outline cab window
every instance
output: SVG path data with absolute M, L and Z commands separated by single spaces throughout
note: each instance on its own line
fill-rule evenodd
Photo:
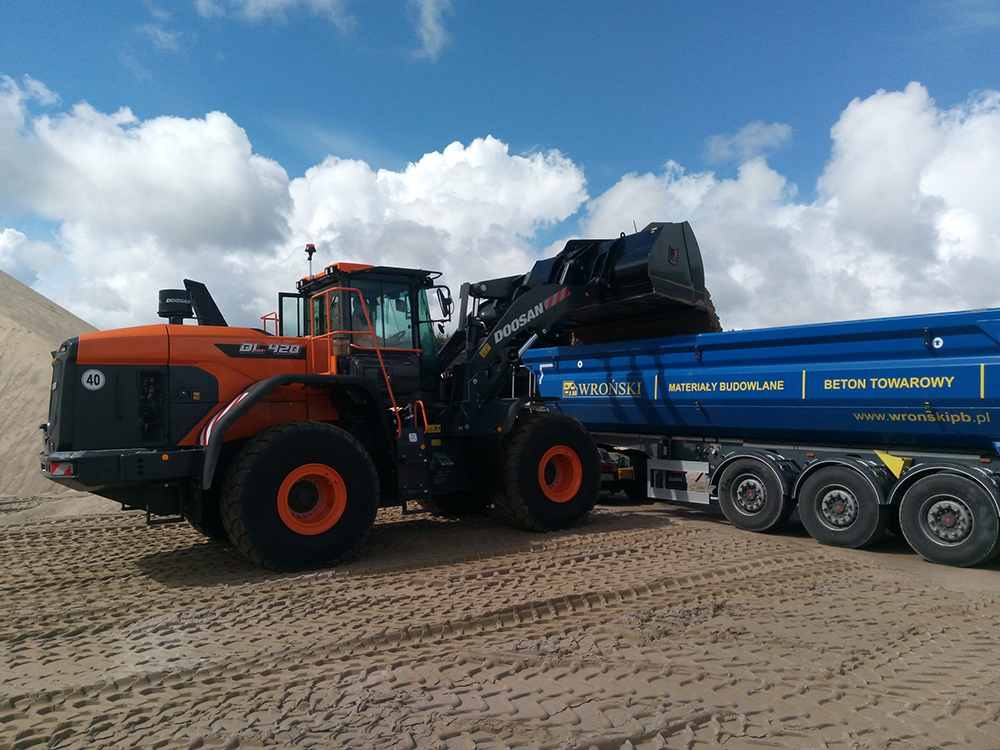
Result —
M 321 294 L 312 297 L 312 329 L 313 335 L 322 335 L 328 332 L 326 320 L 326 294 Z
M 362 280 L 357 282 L 355 286 L 364 298 L 378 345 L 389 348 L 414 348 L 413 330 L 414 326 L 414 318 L 411 301 L 411 285 Z M 369 330 L 357 295 L 352 294 L 351 330 L 365 332 Z M 370 336 L 357 336 L 355 342 L 361 345 L 370 345 Z

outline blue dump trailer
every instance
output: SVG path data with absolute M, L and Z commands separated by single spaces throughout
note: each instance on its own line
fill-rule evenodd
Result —
M 768 531 L 785 522 L 796 507 L 808 532 L 821 543 L 858 549 L 875 543 L 889 525 L 928 561 L 965 567 L 986 562 L 1000 550 L 1000 309 L 986 310 L 543 348 L 526 351 L 521 358 L 533 375 L 540 397 L 552 400 L 553 407 L 585 424 L 614 462 L 617 485 L 632 497 L 717 505 L 734 526 L 753 531 Z M 707 492 L 688 488 L 689 472 L 704 474 Z

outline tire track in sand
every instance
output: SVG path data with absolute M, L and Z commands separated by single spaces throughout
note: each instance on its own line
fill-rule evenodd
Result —
M 1 664 L 0 747 L 188 746 L 405 747 L 634 747 L 856 747 L 997 746 L 998 673 L 982 666 L 1000 640 L 997 602 L 992 598 L 926 593 L 843 551 L 803 545 L 778 537 L 749 535 L 702 517 L 679 513 L 598 511 L 592 522 L 573 532 L 541 536 L 512 531 L 489 519 L 458 523 L 388 517 L 377 526 L 358 560 L 337 570 L 291 576 L 261 574 L 225 550 L 203 543 L 186 528 L 147 530 L 131 519 L 106 526 L 66 521 L 0 529 L 0 543 L 20 574 L 3 574 L 0 585 L 15 617 L 0 628 L 7 660 Z M 31 564 L 50 549 L 45 567 Z M 102 560 L 113 560 L 118 569 L 110 575 Z

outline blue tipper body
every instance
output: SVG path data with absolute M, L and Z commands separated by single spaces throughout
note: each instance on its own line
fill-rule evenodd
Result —
M 556 407 L 597 432 L 645 433 L 709 437 L 935 447 L 997 453 L 1000 436 L 1000 309 L 985 310 L 718 333 L 530 350 L 521 359 L 535 375 L 541 397 L 556 399 Z

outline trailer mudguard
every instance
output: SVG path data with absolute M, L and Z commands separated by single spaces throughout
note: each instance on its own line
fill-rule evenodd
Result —
M 199 437 L 198 444 L 205 447 L 205 457 L 201 477 L 201 490 L 207 490 L 211 487 L 226 433 L 237 421 L 276 387 L 300 384 L 304 386 L 313 385 L 341 388 L 371 402 L 380 419 L 388 450 L 392 451 L 391 438 L 391 428 L 384 399 L 371 382 L 361 378 L 348 376 L 288 374 L 275 376 L 254 383 L 243 391 L 206 423 Z
M 808 464 L 797 478 L 791 496 L 797 501 L 803 483 L 819 469 L 831 466 L 842 466 L 854 470 L 861 475 L 872 488 L 876 495 L 878 505 L 888 505 L 890 501 L 885 488 L 892 483 L 884 474 L 887 469 L 875 465 L 862 459 L 849 456 L 834 456 L 817 460 Z
M 792 497 L 792 491 L 790 479 L 791 472 L 787 466 L 787 460 L 768 451 L 748 450 L 735 452 L 725 457 L 712 473 L 711 478 L 712 485 L 716 484 L 716 479 L 721 476 L 727 467 L 735 461 L 749 458 L 763 462 L 773 474 L 781 486 L 782 494 L 788 497 Z
M 963 476 L 977 483 L 989 495 L 1000 514 L 1000 487 L 994 474 L 988 470 L 977 467 L 948 462 L 934 462 L 936 463 L 919 464 L 906 471 L 893 488 L 888 500 L 890 504 L 897 505 L 910 487 L 920 479 L 934 474 L 945 473 Z

